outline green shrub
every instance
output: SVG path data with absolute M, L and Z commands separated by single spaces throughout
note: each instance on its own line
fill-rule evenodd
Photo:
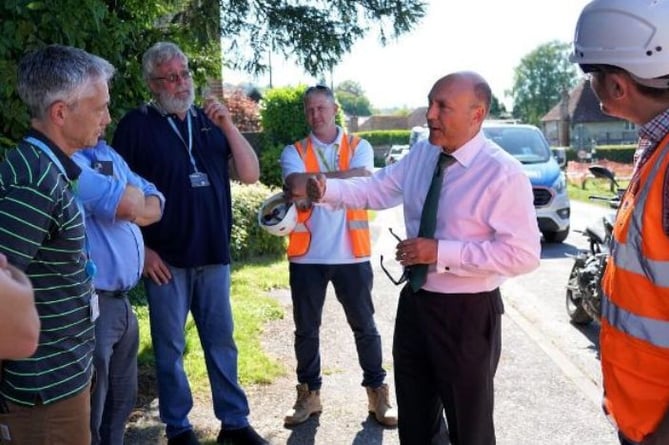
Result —
M 409 141 L 411 130 L 374 130 L 372 131 L 366 131 L 356 132 L 355 134 L 367 140 L 372 146 L 376 146 L 400 144 L 409 144 Z
M 609 145 L 603 145 L 601 146 L 597 146 L 593 154 L 593 158 L 598 159 L 605 159 L 616 162 L 628 164 L 633 163 L 633 159 L 636 149 L 636 145 L 617 145 L 613 146 Z M 566 152 L 568 161 L 579 161 L 578 154 L 577 156 L 578 150 L 572 147 L 570 147 Z
M 234 181 L 231 188 L 232 196 L 232 213 L 233 223 L 231 235 L 231 258 L 236 261 L 243 260 L 263 255 L 268 256 L 279 256 L 285 254 L 285 246 L 286 238 L 272 235 L 263 230 L 257 222 L 258 211 L 263 201 L 277 190 L 260 183 L 252 185 L 243 185 Z
M 283 149 L 285 146 L 282 144 L 276 144 L 272 145 L 266 144 L 260 154 L 260 179 L 262 183 L 270 187 L 281 187 L 283 183 L 282 172 L 279 160 Z
M 263 147 L 263 151 L 267 147 L 273 147 L 277 144 L 283 144 L 284 146 L 304 137 L 310 131 L 305 119 L 303 110 L 302 99 L 306 86 L 302 85 L 294 87 L 288 87 L 274 88 L 266 91 L 260 109 L 261 121 L 265 139 Z

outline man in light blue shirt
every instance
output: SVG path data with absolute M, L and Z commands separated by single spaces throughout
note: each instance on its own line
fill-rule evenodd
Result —
M 86 247 L 96 266 L 97 272 L 94 277 L 94 285 L 99 298 L 100 315 L 95 325 L 96 343 L 94 357 L 96 376 L 91 398 L 91 422 L 92 444 L 122 444 L 126 422 L 135 404 L 137 392 L 137 370 L 136 359 L 139 341 L 137 321 L 128 298 L 128 292 L 140 279 L 144 263 L 144 241 L 138 225 L 148 225 L 161 219 L 164 198 L 154 185 L 131 171 L 124 159 L 101 139 L 96 146 L 79 151 L 72 158 L 82 169 L 76 189 L 77 196 L 84 209 L 86 217 Z

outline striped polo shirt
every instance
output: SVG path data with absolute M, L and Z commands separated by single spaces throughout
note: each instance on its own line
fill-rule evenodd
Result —
M 72 190 L 80 171 L 76 164 L 44 135 L 32 129 L 28 135 L 42 142 L 44 148 L 51 151 L 51 157 L 36 145 L 22 141 L 17 148 L 9 151 L 0 166 L 0 252 L 4 253 L 10 262 L 25 272 L 32 282 L 41 328 L 38 348 L 34 355 L 26 359 L 4 361 L 0 392 L 6 399 L 23 405 L 48 404 L 74 395 L 85 389 L 90 382 L 94 344 L 94 327 L 90 315 L 91 281 L 85 271 L 85 235 L 83 219 Z

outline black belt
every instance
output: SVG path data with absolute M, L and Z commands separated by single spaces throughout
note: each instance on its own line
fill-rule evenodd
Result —
M 128 295 L 128 291 L 124 290 L 117 291 L 113 291 L 103 290 L 97 289 L 96 291 L 99 296 L 104 297 L 124 298 Z

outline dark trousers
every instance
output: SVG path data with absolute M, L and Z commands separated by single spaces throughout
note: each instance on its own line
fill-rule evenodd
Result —
M 299 383 L 306 383 L 310 390 L 319 390 L 322 383 L 319 332 L 328 283 L 332 282 L 336 297 L 343 307 L 347 321 L 353 332 L 360 365 L 363 371 L 362 385 L 376 388 L 384 382 L 386 373 L 382 366 L 382 350 L 381 339 L 374 321 L 374 308 L 371 295 L 373 272 L 370 261 L 360 263 L 328 265 L 320 264 L 299 264 L 291 262 L 289 266 L 291 291 L 295 329 L 295 349 L 297 364 L 297 377 Z
M 493 381 L 501 351 L 501 317 L 503 306 L 499 290 L 472 294 L 442 294 L 420 290 L 415 294 L 407 284 L 401 291 L 396 320 L 393 349 L 400 443 L 407 445 L 432 445 L 448 443 L 443 435 L 445 411 L 450 441 L 455 445 L 492 445 L 496 443 L 493 418 L 494 387 Z

